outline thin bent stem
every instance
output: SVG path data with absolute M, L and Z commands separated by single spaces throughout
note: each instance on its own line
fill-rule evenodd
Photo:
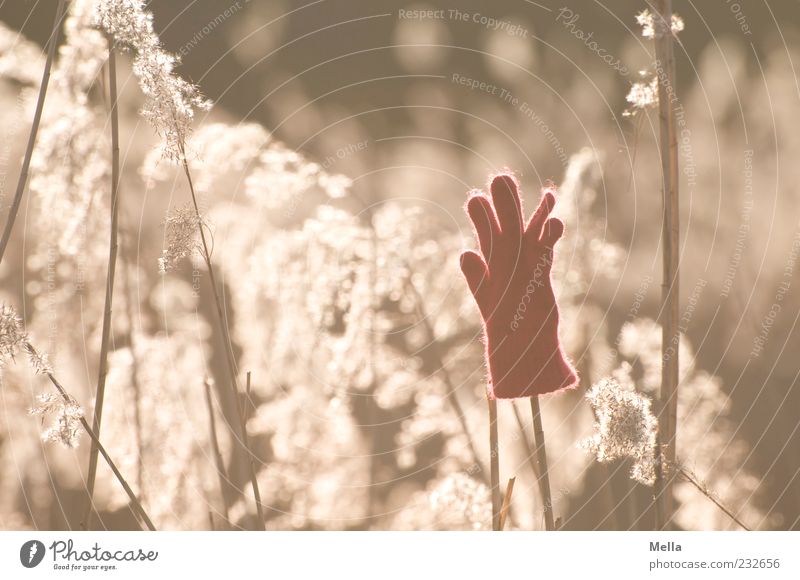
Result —
M 535 435 L 534 438 L 534 445 L 536 449 L 532 448 L 528 440 L 526 433 L 526 428 L 515 404 L 511 404 L 520 433 L 520 438 L 533 476 L 539 487 L 542 505 L 542 512 L 545 516 L 547 526 L 547 518 L 552 519 L 552 501 L 550 497 L 549 478 L 547 471 L 547 461 L 546 454 L 542 449 L 541 452 Z M 544 434 L 540 424 L 541 439 L 543 448 Z M 534 508 L 534 517 L 533 521 L 536 522 L 538 513 Z M 546 470 L 542 473 L 542 466 Z M 538 409 L 538 399 L 536 403 Z M 543 483 L 542 475 L 545 479 Z M 544 459 L 539 455 L 541 453 Z
M 108 56 L 109 88 L 111 112 L 112 158 L 111 209 L 110 244 L 106 287 L 105 304 L 102 331 L 98 381 L 93 416 L 93 431 L 99 435 L 101 430 L 101 423 L 108 369 L 108 358 L 111 330 L 111 321 L 114 285 L 118 247 L 119 186 L 120 178 L 120 163 L 118 101 L 116 77 L 116 61 L 114 39 L 108 35 Z M 91 447 L 87 483 L 88 496 L 86 509 L 82 523 L 82 528 L 88 530 L 92 524 L 93 502 L 98 460 L 98 446 L 94 441 Z
M 100 441 L 98 436 L 85 419 L 84 417 L 80 417 L 80 422 L 103 458 L 106 462 L 121 485 L 126 493 L 134 509 L 134 511 L 141 519 L 150 531 L 156 531 L 155 527 L 139 500 L 113 461 L 105 448 Z M 66 403 L 72 403 L 74 400 L 66 391 L 57 379 L 52 372 L 45 372 L 46 375 L 57 390 Z M 28 342 L 25 346 L 34 356 L 38 356 L 36 349 Z
M 666 521 L 665 512 L 665 503 L 664 499 L 665 493 L 665 476 L 662 437 L 660 429 L 656 434 L 654 468 L 654 485 L 653 502 L 652 504 L 654 512 L 655 529 L 659 531 L 663 529 Z M 659 403 L 659 411 L 656 416 L 660 419 L 663 416 L 660 401 L 656 401 Z
M 235 401 L 240 427 L 242 442 L 247 460 L 258 520 L 258 526 L 263 532 L 265 529 L 265 521 L 257 479 L 255 465 L 254 456 L 249 446 L 245 417 L 242 408 L 238 383 L 236 366 L 229 329 L 216 282 L 216 278 L 211 260 L 211 255 L 200 212 L 196 194 L 184 147 L 181 143 L 179 149 L 182 164 L 190 190 L 191 197 L 197 220 L 201 240 L 203 257 L 208 271 L 209 279 L 217 315 L 217 322 L 222 336 L 230 380 L 230 387 Z
M 752 529 L 746 525 L 728 508 L 718 500 L 705 484 L 700 481 L 690 472 L 681 466 L 678 471 L 681 476 L 711 501 L 732 520 L 746 531 L 752 531 Z
M 508 482 L 505 495 L 503 499 L 502 506 L 500 512 L 500 530 L 503 530 L 505 528 L 505 524 L 508 518 L 514 486 L 516 478 L 512 477 Z
M 490 452 L 491 487 L 492 509 L 492 527 L 493 531 L 501 531 L 501 511 L 502 507 L 499 477 L 499 443 L 497 413 L 497 400 L 488 395 L 487 399 L 489 411 L 489 430 Z
M 48 52 L 31 129 L 21 168 L 15 195 L 12 201 L 6 223 L 0 241 L 0 264 L 2 262 L 13 228 L 27 183 L 34 148 L 43 112 L 51 71 L 60 34 L 61 24 L 65 11 L 66 0 L 59 0 L 56 12 L 56 16 L 48 43 Z
M 678 356 L 680 315 L 679 310 L 679 241 L 678 154 L 674 104 L 677 100 L 675 82 L 675 64 L 673 48 L 673 35 L 671 30 L 672 0 L 657 0 L 655 48 L 659 72 L 658 96 L 659 102 L 659 144 L 662 174 L 663 218 L 662 230 L 663 264 L 662 295 L 662 380 L 660 396 L 661 404 L 659 419 L 660 444 L 663 448 L 665 464 L 674 465 L 676 457 L 677 410 L 679 374 L 679 361 Z M 669 528 L 673 509 L 672 476 L 662 472 L 658 474 L 659 481 L 656 487 L 657 516 L 656 529 Z
M 538 481 L 544 507 L 545 526 L 547 531 L 552 531 L 556 529 L 553 514 L 553 505 L 550 487 L 548 466 L 544 433 L 542 423 L 540 406 L 538 396 L 534 396 L 530 398 L 533 425 L 534 439 L 538 463 L 537 470 L 540 475 Z
M 214 408 L 211 393 L 211 386 L 210 381 L 206 378 L 204 385 L 205 398 L 209 419 L 209 436 L 211 444 L 219 479 L 220 491 L 222 502 L 225 521 L 226 525 L 230 528 L 230 520 L 227 500 L 225 494 L 226 484 L 228 478 L 218 441 Z
M 526 435 L 526 428 L 515 404 L 512 403 L 512 409 L 520 434 L 520 440 L 523 446 L 525 455 L 528 460 L 528 464 L 535 479 L 538 483 L 539 477 L 539 472 L 534 450 L 530 445 L 529 441 Z
M 467 443 L 473 464 L 477 469 L 481 480 L 499 491 L 499 470 L 498 473 L 496 486 L 486 479 L 486 471 L 478 453 L 467 423 L 466 415 L 461 404 L 458 399 L 457 390 L 450 372 L 446 366 L 442 352 L 443 346 L 440 340 L 436 337 L 425 308 L 421 295 L 411 279 L 408 284 L 415 297 L 416 309 L 421 322 L 426 331 L 428 341 L 430 345 L 430 349 L 436 359 L 437 366 L 444 381 L 447 392 L 447 400 L 458 420 L 460 428 Z M 492 461 L 499 460 L 499 446 L 496 452 L 492 453 Z M 513 517 L 508 513 L 509 520 L 513 523 Z M 490 413 L 492 403 L 490 402 Z
M 250 444 L 249 437 L 246 426 L 247 420 L 247 413 L 242 401 L 237 397 L 237 406 L 240 418 L 242 433 L 243 443 L 249 462 L 251 479 L 257 511 L 261 528 L 265 530 L 265 523 L 259 487 L 257 481 L 255 465 L 255 456 L 251 449 Z M 246 399 L 249 403 L 250 399 L 251 385 L 251 373 L 249 370 L 246 375 Z

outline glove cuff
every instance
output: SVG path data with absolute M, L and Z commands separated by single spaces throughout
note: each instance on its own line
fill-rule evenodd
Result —
M 549 357 L 544 357 L 539 354 L 531 354 L 514 364 L 506 364 L 495 357 L 489 357 L 490 382 L 490 393 L 494 399 L 510 399 L 536 396 L 576 387 L 579 382 L 577 373 L 567 359 L 561 348 L 557 346 Z

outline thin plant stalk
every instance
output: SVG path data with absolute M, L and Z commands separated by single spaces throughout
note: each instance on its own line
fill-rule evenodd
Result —
M 672 0 L 658 0 L 656 4 L 655 33 L 656 68 L 659 79 L 658 88 L 659 144 L 662 172 L 663 218 L 662 231 L 663 265 L 662 298 L 662 378 L 660 397 L 661 401 L 659 417 L 659 445 L 663 446 L 664 464 L 675 465 L 676 455 L 677 413 L 679 372 L 679 359 L 678 355 L 679 337 L 679 169 L 675 115 L 673 103 L 677 99 L 675 91 L 675 64 L 673 48 L 673 35 L 671 30 Z M 661 505 L 657 511 L 656 529 L 663 529 L 670 525 L 673 510 L 672 475 L 661 472 L 655 501 Z
M 654 486 L 652 507 L 654 516 L 655 529 L 659 530 L 663 529 L 665 520 L 665 476 L 662 438 L 660 426 L 656 436 L 654 455 Z M 660 399 L 655 401 L 658 411 L 656 414 L 660 421 L 664 414 Z
M 690 483 L 713 503 L 732 520 L 746 531 L 752 531 L 752 529 L 746 525 L 728 508 L 717 499 L 713 493 L 709 490 L 705 484 L 700 481 L 690 472 L 682 467 L 677 470 L 678 472 L 684 479 Z
M 255 456 L 251 449 L 248 432 L 246 427 L 247 419 L 247 412 L 242 401 L 237 396 L 237 407 L 241 424 L 243 443 L 249 462 L 251 478 L 256 506 L 261 528 L 265 529 L 263 510 L 260 493 L 256 477 L 255 460 Z M 246 375 L 246 401 L 250 404 L 251 386 L 251 373 L 249 370 Z
M 556 529 L 553 514 L 553 504 L 551 494 L 545 440 L 541 417 L 541 411 L 538 396 L 530 397 L 534 438 L 534 444 L 536 449 L 537 461 L 537 471 L 539 474 L 538 482 L 544 508 L 545 527 L 547 531 L 552 531 Z
M 534 480 L 538 483 L 540 481 L 539 468 L 535 450 L 530 445 L 526 432 L 526 428 L 523 422 L 522 418 L 516 405 L 512 402 L 512 408 L 519 432 L 525 455 L 528 460 L 527 462 L 531 470 Z M 534 504 L 534 516 L 533 521 L 536 522 L 537 518 L 537 513 Z M 544 499 L 542 499 L 543 510 L 547 507 L 544 503 Z
M 497 400 L 488 395 L 487 398 L 489 413 L 489 425 L 490 469 L 491 475 L 490 479 L 492 506 L 492 531 L 501 531 L 501 513 L 502 505 L 499 478 L 499 442 L 497 412 Z
M 512 477 L 508 482 L 505 495 L 503 499 L 502 506 L 500 512 L 500 530 L 503 530 L 505 528 L 505 524 L 508 518 L 514 486 L 516 478 Z
M 535 457 L 535 453 L 528 440 L 526 433 L 526 429 L 518 410 L 515 404 L 512 403 L 512 409 L 520 434 L 520 440 L 522 444 L 525 455 L 528 460 L 528 464 L 535 479 L 537 482 L 539 478 L 538 467 Z
M 113 461 L 105 448 L 100 441 L 99 437 L 91 427 L 84 417 L 80 417 L 81 424 L 93 443 L 97 448 L 100 454 L 106 462 L 123 488 L 129 499 L 133 508 L 134 513 L 138 515 L 150 531 L 156 531 L 155 527 L 136 495 Z M 72 403 L 73 400 L 52 372 L 44 372 L 66 403 Z M 39 356 L 37 351 L 30 342 L 27 342 L 24 347 L 35 356 Z
M 519 411 L 512 400 L 512 409 L 519 432 L 520 438 L 527 461 L 532 473 L 534 480 L 538 483 L 540 479 L 538 462 L 536 458 L 536 453 L 530 444 L 527 436 L 526 429 Z M 534 502 L 534 513 L 533 522 L 537 522 L 537 514 Z M 542 502 L 543 510 L 547 508 L 542 498 Z
M 447 400 L 458 420 L 462 434 L 466 440 L 473 464 L 476 467 L 482 481 L 491 485 L 491 481 L 487 481 L 485 468 L 481 460 L 468 426 L 465 413 L 461 404 L 458 399 L 456 387 L 450 372 L 445 364 L 444 357 L 442 353 L 444 349 L 441 341 L 436 337 L 425 308 L 421 295 L 412 280 L 408 279 L 408 284 L 415 297 L 417 313 L 426 332 L 430 349 L 436 360 L 437 367 L 444 381 L 447 392 Z M 513 524 L 513 516 L 508 512 L 509 521 Z M 495 453 L 495 457 L 499 457 L 499 453 Z M 499 474 L 498 476 L 498 490 L 499 488 Z
M 13 228 L 27 183 L 33 153 L 43 112 L 53 62 L 60 35 L 61 26 L 66 6 L 66 0 L 59 0 L 56 12 L 56 16 L 48 42 L 48 51 L 33 120 L 21 168 L 17 186 L 0 242 L 0 264 L 2 262 Z
M 108 356 L 110 344 L 113 295 L 118 247 L 120 164 L 118 100 L 116 76 L 116 51 L 113 38 L 108 35 L 108 72 L 110 103 L 112 153 L 110 241 L 104 312 L 98 378 L 93 417 L 93 431 L 99 435 L 101 431 L 101 424 L 108 370 Z M 83 529 L 92 529 L 93 501 L 96 479 L 99 450 L 94 440 L 90 452 L 87 486 L 88 495 L 87 504 L 82 524 Z
M 220 449 L 218 439 L 214 409 L 211 393 L 211 386 L 210 382 L 207 378 L 204 382 L 204 388 L 205 398 L 209 419 L 209 436 L 219 479 L 220 491 L 222 502 L 225 521 L 226 525 L 230 527 L 230 520 L 227 500 L 225 494 L 226 484 L 228 478 L 223 458 Z
M 202 256 L 207 268 L 211 288 L 217 316 L 217 321 L 223 340 L 231 391 L 235 401 L 238 415 L 243 446 L 247 457 L 247 461 L 258 521 L 258 528 L 265 531 L 265 521 L 257 479 L 253 454 L 249 447 L 246 424 L 240 398 L 235 359 L 232 348 L 232 341 L 217 284 L 208 243 L 187 158 L 184 144 L 179 142 L 179 151 L 183 169 L 186 176 L 197 221 L 201 242 Z

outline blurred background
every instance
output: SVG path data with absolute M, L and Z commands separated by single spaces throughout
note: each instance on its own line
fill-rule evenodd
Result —
M 458 254 L 475 245 L 463 208 L 468 190 L 485 187 L 490 174 L 506 169 L 518 175 L 529 211 L 547 179 L 562 185 L 557 212 L 568 225 L 555 265 L 564 339 L 582 378 L 579 390 L 543 399 L 555 512 L 565 529 L 645 529 L 652 528 L 651 489 L 629 479 L 626 462 L 599 464 L 578 444 L 592 434 L 593 414 L 582 396 L 592 383 L 614 372 L 629 375 L 641 392 L 652 396 L 660 370 L 661 203 L 657 112 L 634 109 L 625 98 L 633 84 L 652 78 L 654 51 L 635 19 L 648 2 L 430 2 L 176 0 L 148 5 L 164 47 L 183 60 L 178 70 L 216 104 L 196 117 L 191 157 L 204 212 L 210 223 L 240 375 L 252 371 L 248 429 L 259 460 L 259 480 L 270 529 L 482 529 L 488 525 L 488 451 L 480 320 L 458 270 Z M 674 9 L 686 22 L 675 51 L 680 105 L 682 371 L 678 455 L 750 528 L 800 529 L 800 455 L 798 366 L 800 299 L 796 259 L 800 248 L 798 204 L 799 2 L 675 2 Z M 160 527 L 178 529 L 248 527 L 253 516 L 236 425 L 204 266 L 197 259 L 160 275 L 157 260 L 169 243 L 164 216 L 190 202 L 182 174 L 154 151 L 159 139 L 137 113 L 143 99 L 125 54 L 120 71 L 123 163 L 121 265 L 117 271 L 112 364 L 102 433 Z M 77 32 L 62 38 L 62 62 L 48 100 L 30 184 L 9 253 L 0 268 L 0 299 L 17 307 L 32 337 L 89 413 L 96 381 L 108 243 L 107 120 L 100 66 Z M 74 451 L 41 443 L 39 420 L 24 413 L 47 385 L 19 363 L 3 367 L 0 528 L 76 528 L 84 508 L 87 439 Z M 1 2 L 2 213 L 5 217 L 28 131 L 55 2 Z M 511 526 L 540 529 L 543 511 L 530 461 L 530 418 L 526 405 L 500 404 L 502 482 L 516 475 Z M 737 526 L 686 482 L 676 487 L 676 525 L 688 529 L 725 529 Z M 115 529 L 137 526 L 122 494 L 102 467 L 97 502 L 103 526 Z M 208 376 L 227 474 L 219 479 L 211 448 L 204 382 Z

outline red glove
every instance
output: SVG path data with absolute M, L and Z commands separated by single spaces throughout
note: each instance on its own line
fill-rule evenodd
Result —
M 554 189 L 546 188 L 541 203 L 523 231 L 523 211 L 517 183 L 511 175 L 499 175 L 493 179 L 491 186 L 491 201 L 481 192 L 468 199 L 467 211 L 476 231 L 481 253 L 466 250 L 461 256 L 461 268 L 479 308 L 483 320 L 491 395 L 495 398 L 531 397 L 577 386 L 577 375 L 563 353 L 558 334 L 559 313 L 551 283 L 551 269 L 554 255 L 553 246 L 563 234 L 564 224 L 556 218 L 547 219 L 555 204 Z

